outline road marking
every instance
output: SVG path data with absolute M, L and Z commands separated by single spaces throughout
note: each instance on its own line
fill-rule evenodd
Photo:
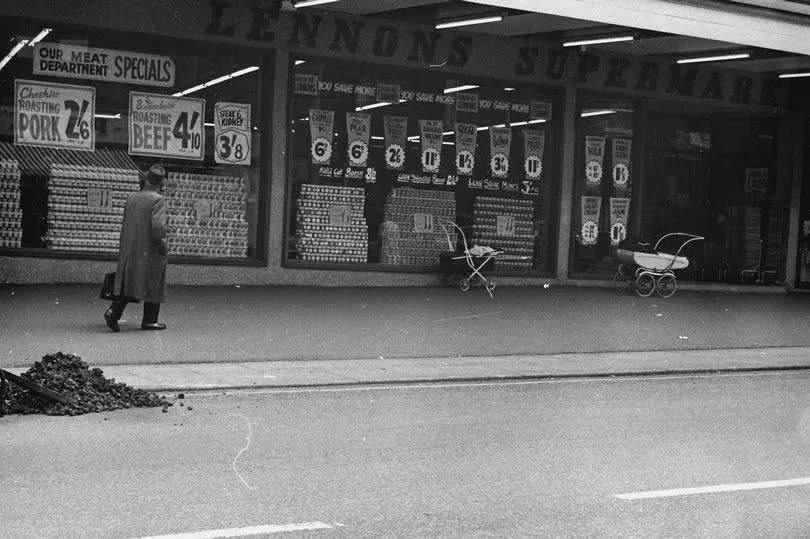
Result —
M 261 525 L 248 527 L 210 530 L 195 532 L 144 537 L 140 539 L 211 539 L 233 537 L 242 537 L 261 534 L 289 532 L 294 531 L 303 531 L 323 529 L 332 529 L 331 525 L 317 521 L 315 522 L 300 523 L 281 525 Z
M 477 315 L 464 316 L 444 318 L 435 320 L 434 321 L 438 322 L 454 320 L 463 320 L 476 318 L 481 317 L 494 315 L 503 313 L 501 311 L 494 312 L 486 313 L 475 314 Z
M 710 486 L 651 491 L 621 494 L 615 495 L 614 497 L 627 500 L 633 500 L 666 497 L 725 492 L 762 489 L 806 485 L 810 484 L 810 477 L 793 479 L 718 485 Z

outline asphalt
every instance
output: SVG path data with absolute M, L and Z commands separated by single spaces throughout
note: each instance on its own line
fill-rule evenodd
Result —
M 497 288 L 492 299 L 480 287 L 464 292 L 451 288 L 414 287 L 332 288 L 231 286 L 227 287 L 171 286 L 161 313 L 167 331 L 140 331 L 141 305 L 129 305 L 118 334 L 110 332 L 101 317 L 107 305 L 99 299 L 97 285 L 0 285 L 0 366 L 18 374 L 46 354 L 61 351 L 75 354 L 117 381 L 156 391 L 169 391 L 484 380 L 585 376 L 605 376 L 810 368 L 810 296 L 776 293 L 679 290 L 672 298 L 642 298 L 608 288 L 552 286 Z

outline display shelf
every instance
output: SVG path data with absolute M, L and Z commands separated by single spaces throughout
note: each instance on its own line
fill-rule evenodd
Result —
M 315 262 L 363 263 L 368 259 L 368 227 L 363 216 L 365 196 L 363 188 L 307 184 L 303 184 L 296 203 L 296 227 L 299 259 Z
M 384 207 L 384 220 L 381 230 L 382 243 L 381 262 L 388 264 L 433 267 L 438 267 L 440 254 L 448 251 L 448 233 L 450 237 L 450 243 L 455 247 L 457 240 L 457 235 L 451 223 L 455 223 L 455 193 L 448 191 L 422 190 L 410 188 L 394 189 L 387 198 Z
M 246 205 L 247 195 L 245 178 L 235 176 L 177 172 L 168 174 L 164 195 L 168 206 L 168 230 L 169 254 L 176 255 L 217 257 L 247 257 L 248 244 L 248 224 L 246 220 Z
M 48 187 L 48 206 L 46 242 L 51 249 L 90 252 L 117 252 L 123 212 L 128 194 L 139 189 L 138 170 L 76 165 L 55 164 L 51 166 Z
M 0 159 L 0 248 L 21 248 L 22 230 L 22 212 L 20 204 L 20 180 L 21 174 L 18 160 Z
M 484 196 L 478 196 L 473 205 L 473 223 L 468 232 L 468 241 L 482 245 L 503 249 L 504 253 L 496 259 L 496 268 L 501 269 L 527 270 L 532 268 L 535 243 L 533 215 L 534 217 L 534 201 L 529 199 L 507 198 Z M 497 227 L 500 220 L 501 230 Z

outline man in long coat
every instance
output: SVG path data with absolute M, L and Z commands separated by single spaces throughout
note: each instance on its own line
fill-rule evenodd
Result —
M 148 172 L 141 191 L 129 194 L 125 207 L 119 245 L 119 255 L 114 289 L 114 295 L 118 297 L 105 312 L 104 317 L 108 327 L 115 332 L 119 332 L 118 322 L 128 302 L 143 302 L 142 330 L 165 330 L 166 325 L 158 322 L 160 303 L 165 302 L 166 272 L 168 247 L 166 239 L 167 212 L 165 199 L 161 194 L 165 188 L 165 171 L 160 165 L 153 165 Z

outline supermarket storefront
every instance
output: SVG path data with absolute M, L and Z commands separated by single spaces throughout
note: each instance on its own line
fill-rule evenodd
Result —
M 779 285 L 791 260 L 785 248 L 793 168 L 779 141 L 795 135 L 788 130 L 778 80 L 765 76 L 576 51 L 530 42 L 311 10 L 285 11 L 273 2 L 201 2 L 201 9 L 177 9 L 173 2 L 154 3 L 123 17 L 101 1 L 63 3 L 56 9 L 0 6 L 3 30 L 30 42 L 46 27 L 52 31 L 32 46 L 26 44 L 0 72 L 0 178 L 4 187 L 3 224 L 9 230 L 0 241 L 0 277 L 11 282 L 96 282 L 114 261 L 120 212 L 127 192 L 138 188 L 137 170 L 159 161 L 170 171 L 167 193 L 171 214 L 170 282 L 192 284 L 437 285 L 438 255 L 459 240 L 449 223 L 461 225 L 471 243 L 498 245 L 506 250 L 496 269 L 502 284 L 531 285 L 556 280 L 589 283 L 612 278 L 618 245 L 678 230 L 706 236 L 706 244 L 688 254 L 694 263 L 683 281 Z

